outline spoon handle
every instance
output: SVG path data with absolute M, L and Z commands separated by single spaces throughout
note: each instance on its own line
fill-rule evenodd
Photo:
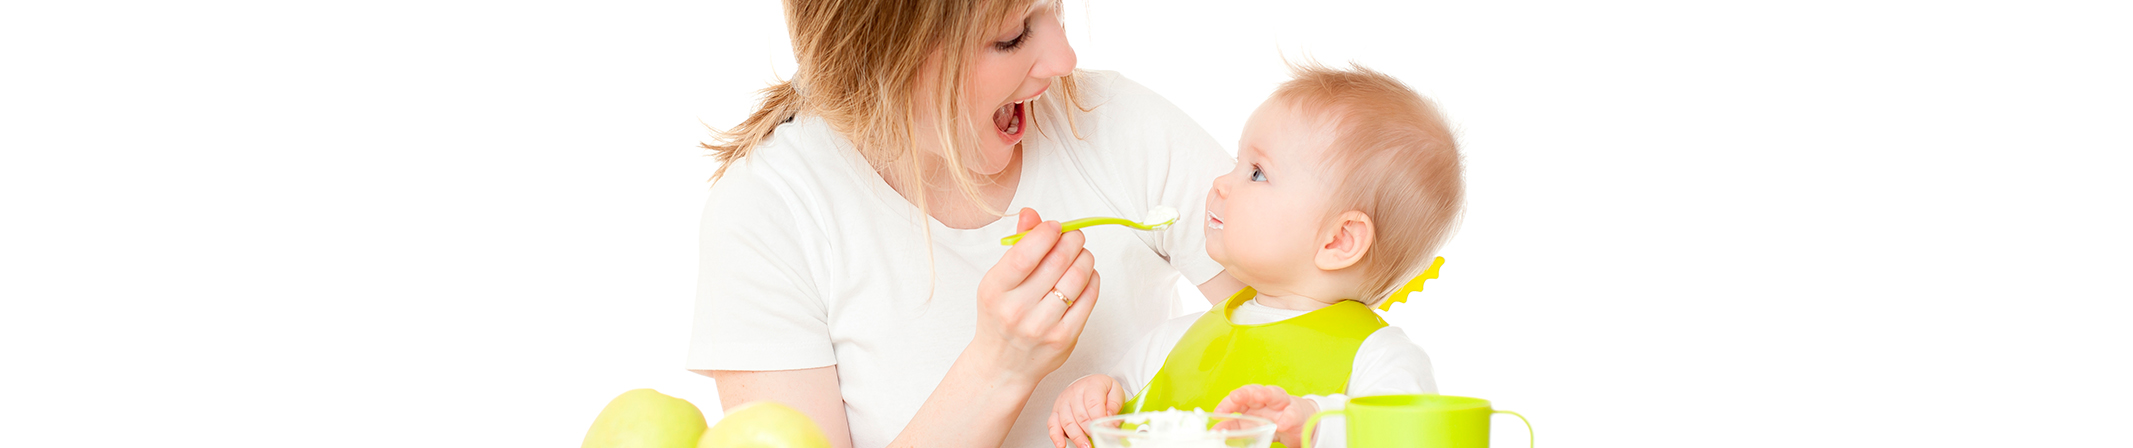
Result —
M 1109 217 L 1091 217 L 1062 222 L 1061 227 L 1062 233 L 1093 226 L 1114 224 L 1143 229 L 1145 228 L 1137 222 L 1121 218 Z M 1025 236 L 1028 232 L 1023 232 L 1001 239 L 1001 245 L 1013 245 Z

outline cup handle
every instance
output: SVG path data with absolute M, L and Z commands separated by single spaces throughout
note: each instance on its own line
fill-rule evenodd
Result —
M 1492 414 L 1509 414 L 1518 417 L 1525 425 L 1529 433 L 1529 448 L 1534 447 L 1534 433 L 1530 422 L 1524 417 L 1516 412 L 1504 410 L 1492 410 Z
M 1323 416 L 1342 413 L 1344 411 L 1338 410 L 1322 411 L 1316 413 L 1309 418 L 1303 426 L 1299 443 L 1304 446 L 1291 448 L 1311 448 L 1313 445 L 1311 436 L 1313 432 L 1314 427 L 1320 420 Z

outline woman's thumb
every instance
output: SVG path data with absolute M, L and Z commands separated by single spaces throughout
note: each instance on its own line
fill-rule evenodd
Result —
M 1018 215 L 1017 233 L 1025 232 L 1037 226 L 1042 221 L 1037 212 L 1029 208 L 1023 208 Z

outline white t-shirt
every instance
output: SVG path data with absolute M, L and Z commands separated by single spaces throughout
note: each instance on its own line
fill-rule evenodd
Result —
M 893 440 L 925 401 L 975 334 L 975 285 L 1008 249 L 998 239 L 1016 233 L 1012 216 L 977 229 L 952 229 L 922 214 L 869 167 L 848 140 L 817 117 L 804 114 L 783 125 L 750 154 L 738 160 L 712 188 L 702 223 L 699 293 L 687 368 L 694 370 L 790 370 L 836 365 L 854 445 L 861 448 L 884 446 Z M 1035 114 L 1036 129 L 1025 137 L 1021 181 L 1007 211 L 1030 207 L 1053 221 L 1101 215 L 1138 219 L 1156 204 L 1177 208 L 1187 222 L 1150 233 L 1110 225 L 1084 231 L 1102 280 L 1101 297 L 1070 359 L 1040 383 L 1006 438 L 1007 447 L 1050 447 L 1045 423 L 1054 397 L 1074 379 L 1096 371 L 1165 320 L 1180 314 L 1177 279 L 1203 284 L 1223 269 L 1206 255 L 1200 218 L 1212 179 L 1230 170 L 1235 161 L 1181 110 L 1144 87 L 1112 72 L 1085 72 L 1080 76 L 1085 105 L 1095 109 L 1074 119 L 1082 138 L 1076 139 L 1054 101 L 1040 101 L 1053 112 Z
M 1424 351 L 1410 340 L 1399 327 L 1386 326 L 1370 334 L 1360 345 L 1352 362 L 1350 378 L 1346 393 L 1325 397 L 1307 395 L 1322 411 L 1341 410 L 1348 397 L 1397 394 L 1432 394 L 1436 392 L 1430 361 Z M 1160 370 L 1168 356 L 1189 329 L 1204 313 L 1194 313 L 1167 321 L 1140 343 L 1129 349 L 1108 371 L 1121 386 L 1129 400 L 1137 395 Z M 1239 305 L 1230 316 L 1233 322 L 1244 325 L 1256 325 L 1277 322 L 1304 315 L 1309 311 L 1279 309 L 1262 305 L 1254 299 Z M 1330 415 L 1313 430 L 1317 448 L 1345 447 L 1344 420 Z M 1162 409 L 1143 409 L 1156 412 Z

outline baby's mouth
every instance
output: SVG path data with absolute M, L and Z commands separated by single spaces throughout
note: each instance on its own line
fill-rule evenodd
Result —
M 1207 227 L 1213 229 L 1220 230 L 1224 228 L 1223 221 L 1211 210 L 1207 212 Z

